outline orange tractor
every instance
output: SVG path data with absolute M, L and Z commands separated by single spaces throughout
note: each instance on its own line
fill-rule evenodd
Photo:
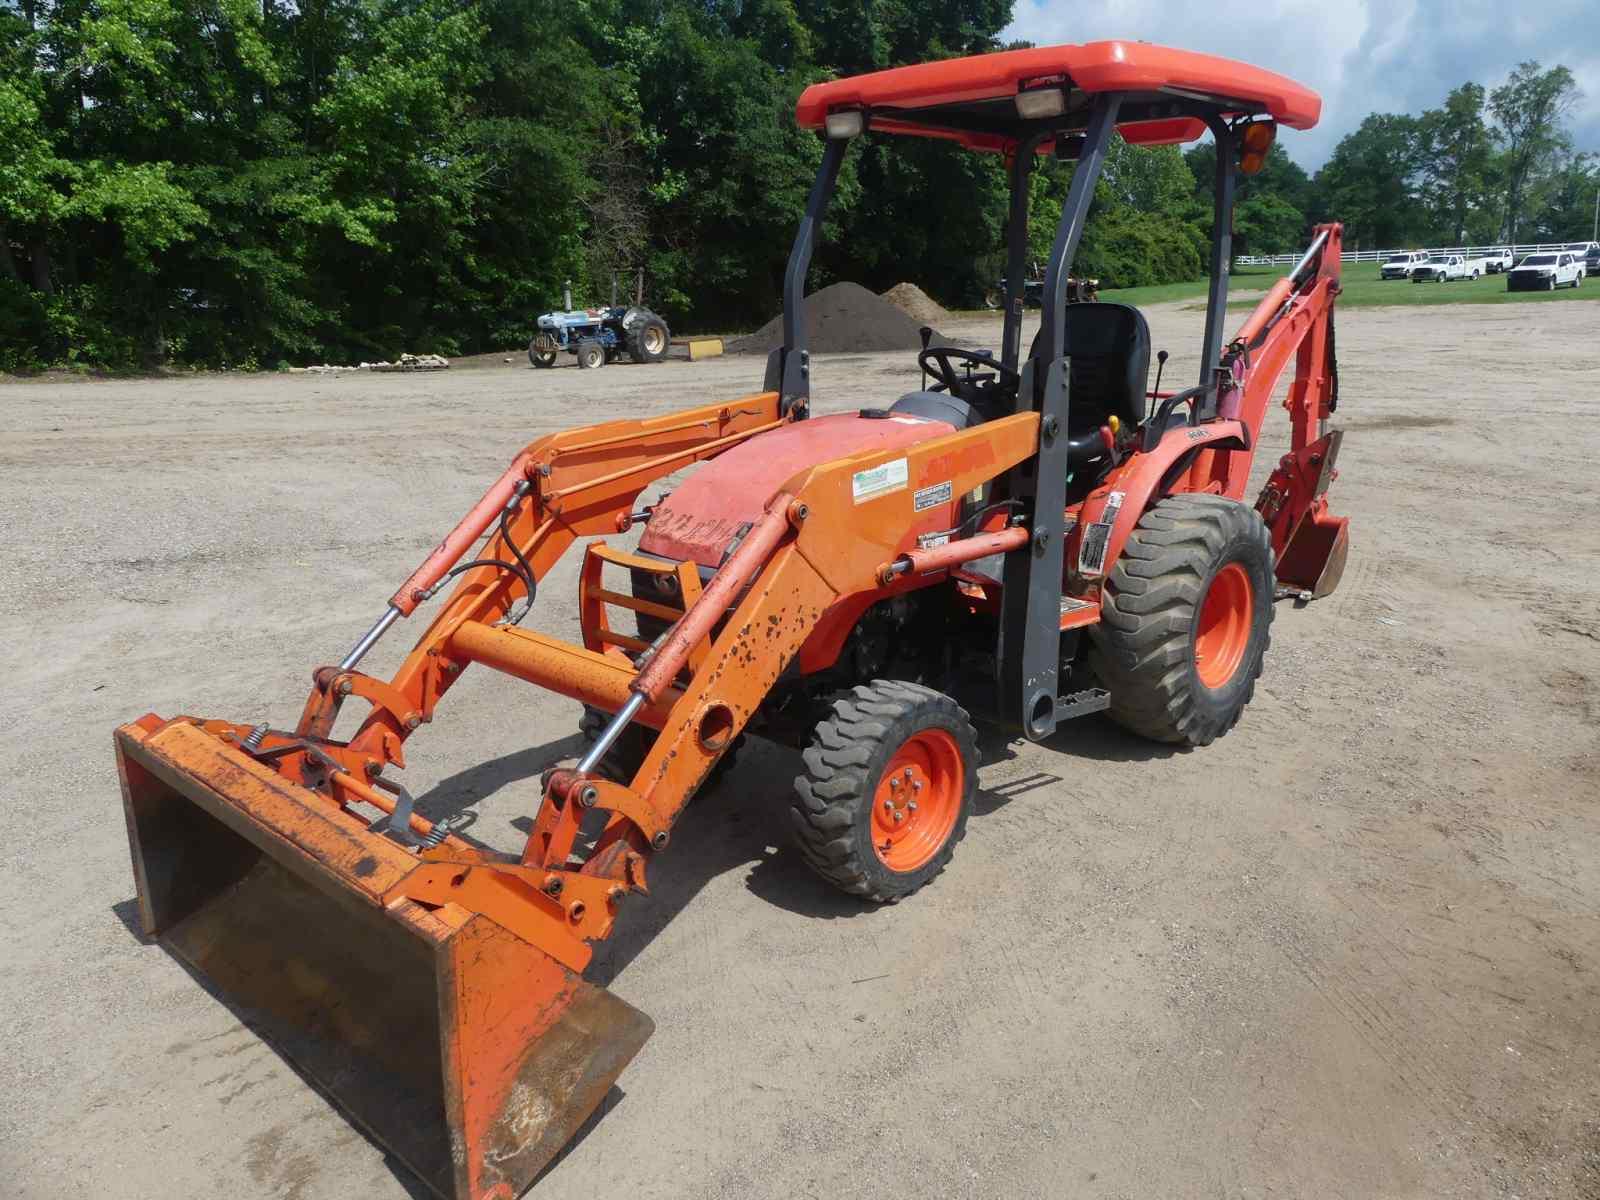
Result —
M 1231 340 L 1223 341 L 1235 175 L 1258 170 L 1280 124 L 1305 129 L 1319 117 L 1319 97 L 1284 77 L 1227 60 L 1126 41 L 1012 51 L 903 68 L 811 86 L 798 101 L 798 124 L 822 131 L 826 149 L 786 271 L 784 334 L 758 393 L 649 420 L 613 421 L 531 443 L 391 598 L 381 618 L 338 665 L 323 667 L 293 728 L 148 714 L 115 734 L 143 925 L 442 1197 L 505 1200 L 526 1187 L 592 1111 L 653 1029 L 649 1018 L 581 976 L 592 952 L 669 851 L 676 817 L 747 729 L 802 748 L 790 817 L 801 854 L 827 881 L 871 901 L 897 901 L 937 875 L 966 829 L 978 761 L 971 713 L 1038 742 L 1064 720 L 1101 709 L 1139 735 L 1199 747 L 1232 728 L 1255 688 L 1277 595 L 1330 592 L 1344 567 L 1347 523 L 1326 510 L 1340 434 L 1325 426 L 1338 401 L 1332 311 L 1339 290 L 1340 226 L 1327 225 Z M 802 289 L 840 163 L 854 139 L 866 133 L 933 137 L 1004 156 L 1012 188 L 1006 312 L 999 354 L 928 346 L 919 361 L 935 382 L 884 408 L 813 417 Z M 1209 300 L 1197 385 L 1172 392 L 1150 384 L 1150 330 L 1136 307 L 1066 301 L 1069 273 L 1113 130 L 1134 145 L 1181 144 L 1209 131 L 1218 146 Z M 581 701 L 592 743 L 576 766 L 545 772 L 531 834 L 519 856 L 493 852 L 421 816 L 399 781 L 408 741 L 474 663 Z M 1030 170 L 1044 153 L 1076 162 L 1047 269 L 1040 330 L 1021 354 Z M 552 563 L 581 539 L 581 645 L 519 627 Z M 1268 401 L 1292 356 L 1291 445 L 1252 505 L 1242 499 Z M 372 644 L 451 582 L 454 586 L 392 679 L 358 670 Z M 651 481 L 703 462 L 667 499 L 635 508 Z M 352 697 L 369 706 L 349 740 L 333 738 L 335 720 Z M 643 523 L 635 551 L 607 543 Z

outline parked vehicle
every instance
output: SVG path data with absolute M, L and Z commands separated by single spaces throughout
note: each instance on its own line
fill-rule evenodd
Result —
M 1584 270 L 1578 265 L 1579 261 L 1571 251 L 1535 253 L 1527 256 L 1507 276 L 1507 291 L 1554 290 L 1559 286 L 1581 287 Z
M 1573 254 L 1581 272 L 1585 275 L 1593 273 L 1600 268 L 1600 242 L 1590 241 L 1570 243 L 1565 249 Z
M 1414 251 L 1395 254 L 1382 264 L 1379 278 L 1385 280 L 1410 278 L 1417 267 L 1428 261 L 1430 255 L 1425 251 Z
M 1510 248 L 1503 248 L 1492 251 L 1482 259 L 1485 274 L 1503 273 L 1509 271 L 1514 264 L 1514 257 Z
M 1413 283 L 1432 282 L 1442 283 L 1454 279 L 1476 279 L 1484 273 L 1483 259 L 1468 260 L 1458 254 L 1436 254 L 1414 268 L 1411 277 Z
M 554 367 L 559 351 L 574 353 L 580 368 L 593 369 L 614 361 L 626 352 L 637 363 L 661 362 L 666 356 L 669 344 L 669 329 L 663 319 L 648 309 L 635 306 L 616 306 L 591 309 L 573 309 L 542 314 L 536 320 L 537 331 L 528 346 L 528 355 L 533 367 L 544 368 Z
M 1100 280 L 1096 278 L 1080 278 L 1076 276 L 1069 276 L 1067 288 L 1067 302 L 1072 303 L 1098 301 Z M 1034 272 L 1024 279 L 1024 303 L 1026 308 L 1040 308 L 1043 304 L 1044 278 L 1042 272 Z M 1007 279 L 1002 277 L 994 288 L 989 289 L 984 296 L 985 306 L 991 310 L 998 310 L 1003 307 L 1008 285 Z

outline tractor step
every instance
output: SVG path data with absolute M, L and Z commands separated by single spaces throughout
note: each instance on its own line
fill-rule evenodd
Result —
M 1099 688 L 1090 688 L 1057 697 L 1055 718 L 1059 722 L 1105 710 L 1110 707 L 1110 694 L 1107 690 Z

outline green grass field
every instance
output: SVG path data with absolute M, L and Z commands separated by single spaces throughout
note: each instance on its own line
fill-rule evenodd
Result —
M 1386 281 L 1379 279 L 1377 263 L 1348 263 L 1342 272 L 1343 290 L 1339 300 L 1340 307 L 1402 306 L 1465 303 L 1504 303 L 1600 300 L 1600 277 L 1585 280 L 1579 289 L 1563 287 L 1555 292 L 1507 292 L 1505 275 L 1486 276 L 1475 280 L 1414 284 L 1405 280 Z M 1102 299 L 1139 305 L 1194 299 L 1202 307 L 1207 290 L 1207 279 L 1167 285 L 1102 291 Z M 1285 273 L 1281 268 L 1241 267 L 1234 270 L 1232 292 L 1263 291 Z M 1259 295 L 1230 299 L 1230 309 L 1252 309 L 1259 300 Z
M 1407 280 L 1383 281 L 1378 276 L 1378 263 L 1348 263 L 1342 272 L 1343 290 L 1338 303 L 1341 308 L 1482 303 L 1486 304 L 1586 300 L 1600 300 L 1600 276 L 1585 279 L 1581 288 L 1563 287 L 1554 292 L 1507 292 L 1504 274 L 1439 284 L 1413 284 Z M 1171 284 L 1101 291 L 1101 299 L 1140 306 L 1177 301 L 1194 301 L 1191 307 L 1203 309 L 1209 281 L 1202 279 Z M 1232 274 L 1230 310 L 1254 309 L 1262 293 L 1287 272 L 1282 268 L 1238 266 Z
M 1406 305 L 1431 305 L 1461 303 L 1513 303 L 1600 299 L 1600 279 L 1585 279 L 1581 288 L 1562 287 L 1554 292 L 1507 292 L 1506 275 L 1489 275 L 1475 280 L 1453 281 L 1441 284 L 1425 283 L 1414 284 L 1407 280 L 1385 281 L 1378 277 L 1378 263 L 1347 264 L 1342 274 L 1343 291 L 1339 299 L 1339 307 Z

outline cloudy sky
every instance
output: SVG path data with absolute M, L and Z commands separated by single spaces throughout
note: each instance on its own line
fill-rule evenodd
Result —
M 1320 166 L 1338 141 L 1372 111 L 1417 112 L 1439 105 L 1449 90 L 1469 79 L 1493 88 L 1523 59 L 1569 66 L 1584 92 L 1569 121 L 1577 148 L 1600 152 L 1600 0 L 1279 0 L 1016 0 L 1013 23 L 1004 36 L 1046 44 L 1126 37 L 1228 56 L 1283 73 L 1319 91 L 1324 101 L 1322 122 L 1310 132 L 1285 131 L 1280 140 L 1290 155 L 1309 170 Z

